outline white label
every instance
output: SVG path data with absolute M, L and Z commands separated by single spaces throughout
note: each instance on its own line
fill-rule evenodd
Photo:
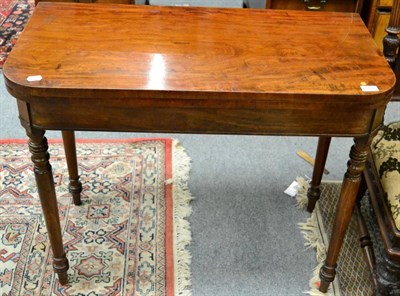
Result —
M 286 194 L 292 197 L 296 196 L 297 192 L 297 188 L 298 184 L 296 181 L 293 181 L 290 185 L 284 192 Z
M 27 81 L 32 82 L 36 81 L 40 81 L 42 80 L 42 76 L 40 75 L 36 75 L 32 76 L 29 76 L 27 77 Z
M 362 85 L 359 87 L 363 90 L 361 91 L 368 92 L 374 92 L 379 91 L 379 88 L 377 86 L 373 85 Z

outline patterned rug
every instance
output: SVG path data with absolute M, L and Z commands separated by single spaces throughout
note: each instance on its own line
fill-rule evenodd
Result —
M 2 68 L 5 61 L 7 57 L 13 46 L 16 42 L 25 25 L 33 11 L 34 7 L 34 0 L 0 0 L 0 69 Z
M 311 217 L 304 223 L 300 223 L 300 227 L 307 241 L 307 246 L 315 248 L 316 252 L 316 257 L 318 264 L 310 281 L 310 289 L 307 293 L 311 295 L 320 296 L 362 296 L 372 295 L 373 289 L 373 283 L 369 269 L 360 246 L 359 237 L 357 227 L 356 213 L 353 213 L 345 238 L 338 261 L 337 274 L 336 278 L 326 294 L 318 292 L 319 284 L 319 271 L 326 256 L 327 248 L 335 214 L 336 205 L 340 195 L 341 186 L 341 182 L 326 182 L 321 184 L 321 197 Z M 364 197 L 361 209 L 363 216 L 366 221 L 370 234 L 377 233 L 373 215 L 370 209 L 368 198 Z M 308 188 L 308 183 L 302 178 L 298 178 L 298 191 L 297 198 L 299 207 L 304 207 L 307 203 L 306 193 Z M 379 258 L 379 241 L 373 240 L 375 253 Z M 379 236 L 371 235 L 372 239 Z
M 189 224 L 185 219 L 192 212 L 189 204 L 191 197 L 187 187 L 190 160 L 179 143 L 168 139 L 139 140 L 106 142 L 78 141 L 77 152 L 83 190 L 81 206 L 75 206 L 67 189 L 68 177 L 63 147 L 60 142 L 50 142 L 50 152 L 60 213 L 64 244 L 70 264 L 68 285 L 60 286 L 51 266 L 52 257 L 33 174 L 30 156 L 26 143 L 0 143 L 0 295 L 91 295 L 190 295 L 190 256 L 186 248 L 191 238 Z

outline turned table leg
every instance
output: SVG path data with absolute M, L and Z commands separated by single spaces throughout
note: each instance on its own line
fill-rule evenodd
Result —
M 68 283 L 67 272 L 69 266 L 63 246 L 60 222 L 53 177 L 51 166 L 49 162 L 49 157 L 47 140 L 44 136 L 44 131 L 42 130 L 32 129 L 26 132 L 30 139 L 29 144 L 29 149 L 31 153 L 31 158 L 34 164 L 34 171 L 39 195 L 44 217 L 53 254 L 53 267 L 58 276 L 60 284 L 64 285 Z
M 76 148 L 74 131 L 62 131 L 62 134 L 68 169 L 69 175 L 69 190 L 73 198 L 74 205 L 81 205 L 81 198 L 80 194 L 82 191 L 82 185 L 80 181 L 79 182 L 78 166 L 76 152 Z
M 337 206 L 335 221 L 334 222 L 326 260 L 320 271 L 320 277 L 321 281 L 320 290 L 322 292 L 326 292 L 330 283 L 334 280 L 336 272 L 336 263 L 352 213 L 356 200 L 360 184 L 361 176 L 364 169 L 370 143 L 371 137 L 354 138 L 355 143 L 352 147 L 350 153 L 350 158 L 347 171 L 344 177 L 340 197 Z
M 320 186 L 325 165 L 328 153 L 331 140 L 331 137 L 320 137 L 318 142 L 318 146 L 316 155 L 316 159 L 311 182 L 307 194 L 308 199 L 307 212 L 311 212 L 314 210 L 316 203 L 320 197 L 321 193 Z

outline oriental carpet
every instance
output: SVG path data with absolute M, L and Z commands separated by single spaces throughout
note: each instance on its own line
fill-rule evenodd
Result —
M 0 144 L 0 295 L 147 295 L 190 295 L 190 256 L 186 248 L 191 238 L 189 224 L 185 219 L 191 214 L 190 203 L 191 197 L 187 186 L 190 161 L 181 145 L 169 139 L 151 139 L 124 141 L 78 141 L 77 151 L 80 174 L 83 187 L 81 206 L 74 205 L 68 190 L 68 175 L 62 142 L 51 142 L 49 146 L 62 227 L 64 246 L 71 266 L 68 272 L 69 284 L 61 287 L 51 267 L 52 255 L 36 187 L 30 157 L 26 143 L 6 142 Z
M 5 61 L 8 55 L 11 51 L 19 36 L 32 13 L 34 8 L 34 0 L 0 0 L 0 69 L 2 68 Z

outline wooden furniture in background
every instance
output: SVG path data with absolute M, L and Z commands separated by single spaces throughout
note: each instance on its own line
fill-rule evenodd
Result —
M 322 136 L 354 137 L 355 143 L 351 150 L 349 164 L 344 179 L 326 261 L 321 271 L 321 291 L 326 291 L 330 282 L 334 280 L 337 259 L 354 205 L 371 138 L 381 126 L 385 108 L 391 97 L 395 81 L 393 73 L 383 57 L 377 53 L 374 42 L 362 21 L 357 14 L 292 11 L 179 7 L 159 7 L 120 5 L 97 5 L 43 2 L 39 4 L 19 40 L 5 63 L 3 71 L 7 89 L 17 100 L 21 123 L 30 139 L 29 143 L 40 198 L 54 256 L 53 265 L 62 285 L 67 283 L 68 262 L 63 246 L 52 173 L 49 161 L 47 140 L 44 136 L 46 130 L 83 130 L 192 133 Z M 360 88 L 366 84 L 373 88 L 370 92 Z M 120 19 L 124 19 L 124 27 L 120 26 Z M 72 178 L 77 174 L 74 165 Z M 131 30 L 138 26 L 142 30 Z
M 400 75 L 400 68 L 398 58 L 399 40 L 398 36 L 400 32 L 400 4 L 398 0 L 375 0 L 369 2 L 367 1 L 363 8 L 362 14 L 363 18 L 371 33 L 377 45 L 383 52 L 389 63 L 396 74 L 399 81 Z M 397 83 L 393 99 L 395 101 L 400 101 L 400 84 Z
M 398 15 L 398 8 L 397 0 L 375 0 L 373 1 L 366 1 L 363 10 L 363 18 L 375 41 L 379 48 L 383 51 L 383 38 L 387 35 L 387 31 L 388 27 L 393 27 L 396 23 L 398 27 L 398 20 L 395 19 L 398 17 L 392 17 Z
M 364 0 L 302 0 L 266 0 L 266 8 L 269 9 L 295 10 L 311 10 L 326 11 L 349 12 L 356 12 L 361 13 L 362 8 L 364 3 Z M 367 2 L 372 0 L 366 0 Z
M 367 161 L 358 195 L 358 204 L 357 211 L 359 223 L 361 248 L 362 247 L 375 284 L 375 296 L 383 296 L 400 295 L 400 231 L 398 213 L 395 209 L 400 208 L 400 201 L 397 197 L 400 192 L 400 169 L 395 165 L 399 162 L 400 134 L 400 123 L 398 122 L 385 126 L 374 141 Z M 383 250 L 378 250 L 382 255 L 380 260 L 376 260 L 370 235 L 364 221 L 360 209 L 361 199 L 369 197 L 379 230 L 379 237 L 376 239 L 382 241 Z M 367 189 L 369 194 L 365 196 Z
M 392 10 L 393 4 L 393 0 L 376 0 L 373 5 L 370 18 L 368 22 L 368 26 L 374 39 L 381 50 L 383 50 L 383 39 L 386 35 L 386 29 L 388 28 Z
M 397 82 L 395 91 L 395 95 L 393 100 L 400 101 L 400 85 L 399 81 L 400 75 L 400 71 L 399 50 L 400 40 L 398 35 L 400 34 L 400 0 L 393 0 L 392 10 L 390 16 L 388 25 L 386 30 L 387 35 L 383 38 L 383 49 L 384 55 L 395 73 L 397 78 Z
M 384 53 L 385 56 L 395 72 L 397 77 L 400 77 L 400 72 L 397 60 L 399 44 L 398 34 L 400 33 L 400 5 L 398 0 L 374 0 L 372 1 L 365 1 L 363 7 L 361 14 L 377 45 Z M 393 100 L 397 101 L 400 100 L 400 86 L 398 83 Z

